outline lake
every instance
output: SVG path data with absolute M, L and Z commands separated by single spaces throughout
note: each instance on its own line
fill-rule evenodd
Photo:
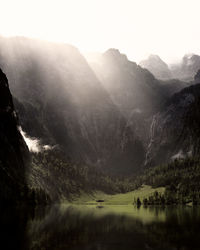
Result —
M 2 250 L 7 249 L 14 250 L 18 249 L 23 250 L 65 250 L 131 250 L 135 249 L 140 250 L 146 249 L 165 250 L 169 249 L 173 250 L 200 249 L 200 207 L 180 207 L 173 206 L 163 207 L 136 207 L 131 205 L 95 206 L 61 204 L 44 207 L 32 208 L 21 208 L 1 207 L 0 225 L 1 229 L 0 241 Z

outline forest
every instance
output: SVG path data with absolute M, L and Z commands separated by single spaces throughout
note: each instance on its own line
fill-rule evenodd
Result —
M 155 204 L 160 205 L 183 204 L 188 204 L 190 203 L 195 205 L 200 203 L 200 157 L 189 157 L 185 159 L 177 159 L 170 163 L 161 165 L 145 170 L 144 173 L 137 177 L 135 181 L 137 185 L 145 184 L 150 185 L 155 188 L 160 187 L 166 187 L 164 194 L 159 194 L 155 190 L 155 193 L 149 197 L 144 199 L 143 201 L 135 201 L 138 203 L 142 202 L 145 205 L 151 205 Z

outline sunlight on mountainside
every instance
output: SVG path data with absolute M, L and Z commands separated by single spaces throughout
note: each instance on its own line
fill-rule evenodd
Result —
M 199 0 L 45 0 L 1 0 L 0 31 L 0 228 L 0 249 L 31 250 L 136 250 L 188 250 L 199 249 L 200 201 L 200 65 Z

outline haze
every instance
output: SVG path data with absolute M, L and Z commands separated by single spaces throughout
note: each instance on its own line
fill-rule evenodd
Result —
M 199 10 L 200 4 L 198 0 L 122 0 L 42 0 L 20 0 L 18 1 L 6 0 L 1 2 L 0 29 L 0 34 L 6 36 L 27 36 L 52 41 L 69 43 L 78 47 L 83 53 L 92 52 L 102 52 L 110 48 L 117 48 L 123 53 L 127 54 L 128 58 L 137 62 L 144 58 L 151 53 L 160 55 L 165 61 L 169 63 L 179 59 L 186 53 L 200 53 L 199 44 L 200 44 L 199 21 Z

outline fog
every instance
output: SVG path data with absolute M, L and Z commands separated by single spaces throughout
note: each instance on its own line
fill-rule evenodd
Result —
M 30 152 L 38 153 L 44 150 L 49 150 L 53 148 L 52 146 L 48 145 L 42 145 L 41 141 L 39 139 L 35 138 L 33 138 L 29 136 L 25 133 L 21 127 L 22 126 L 19 126 L 19 130 L 21 134 L 23 137 L 23 138 L 26 143 L 26 145 L 27 145 Z
M 21 126 L 19 129 L 28 147 L 30 152 L 34 152 L 36 153 L 40 152 L 42 147 L 41 148 L 40 141 L 38 139 L 29 137 L 27 135 L 22 129 Z
M 0 2 L 2 11 L 0 18 L 0 34 L 7 36 L 23 36 L 32 37 L 57 42 L 61 42 L 73 44 L 83 52 L 102 52 L 112 47 L 117 48 L 128 56 L 129 59 L 138 62 L 150 54 L 159 54 L 167 63 L 171 63 L 181 58 L 183 54 L 192 52 L 196 53 L 200 53 L 199 45 L 200 41 L 199 28 L 199 11 L 200 4 L 198 0 L 162 0 L 164 1 L 156 0 L 117 0 L 100 0 L 50 0 L 52 1 L 45 0 L 41 1 L 37 0 L 22 0 L 16 1 L 9 0 Z

